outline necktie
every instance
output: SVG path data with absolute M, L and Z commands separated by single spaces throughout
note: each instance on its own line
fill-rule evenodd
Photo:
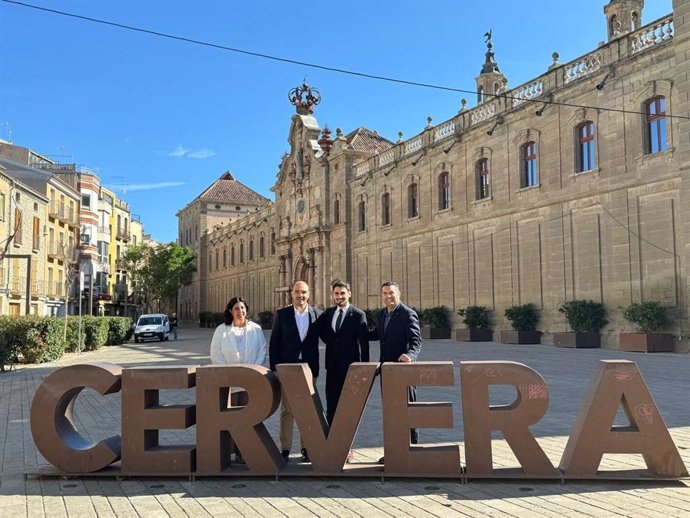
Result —
M 335 325 L 335 331 L 338 332 L 340 328 L 342 321 L 343 315 L 343 311 L 341 308 L 338 313 L 338 316 Z

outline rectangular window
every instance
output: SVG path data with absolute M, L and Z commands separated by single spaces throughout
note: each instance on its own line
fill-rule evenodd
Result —
M 439 210 L 445 210 L 450 208 L 450 178 L 448 172 L 443 172 L 439 177 Z
M 37 217 L 33 217 L 33 223 L 32 242 L 33 250 L 38 250 L 40 247 L 41 219 Z
M 665 106 L 666 104 L 664 96 L 659 96 L 645 103 L 646 119 L 647 147 L 647 153 L 657 153 L 667 149 L 667 135 Z
M 4 221 L 6 216 L 5 217 L 6 205 L 6 198 L 4 193 L 0 193 L 0 221 Z
M 385 226 L 390 224 L 390 194 L 385 192 L 382 196 L 382 202 L 381 200 L 382 205 L 381 209 L 382 213 L 381 224 Z
M 89 210 L 90 210 L 91 206 L 91 198 L 89 194 L 82 194 L 82 199 L 81 204 L 82 208 Z
M 537 150 L 537 146 L 535 142 L 529 142 L 522 147 L 522 173 L 521 188 L 538 186 L 538 171 Z
M 477 199 L 488 199 L 490 196 L 490 187 L 489 164 L 489 160 L 486 158 L 482 158 L 477 164 Z
M 578 157 L 579 161 L 578 166 L 578 172 L 590 171 L 596 167 L 595 150 L 595 128 L 594 123 L 587 121 L 579 126 L 578 131 Z
M 358 207 L 358 229 L 361 233 L 366 230 L 366 219 L 365 202 L 360 200 Z
M 22 219 L 22 211 L 15 207 L 14 216 L 14 230 L 15 228 L 14 237 L 14 243 L 18 245 L 23 244 Z
M 413 182 L 408 188 L 408 218 L 414 218 L 419 215 L 418 192 L 417 184 Z

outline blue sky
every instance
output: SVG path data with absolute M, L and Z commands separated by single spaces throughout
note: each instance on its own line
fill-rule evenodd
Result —
M 237 179 L 270 199 L 281 155 L 288 149 L 287 135 L 293 110 L 286 93 L 304 79 L 321 91 L 322 101 L 314 113 L 321 125 L 347 133 L 362 125 L 394 141 L 401 130 L 407 139 L 422 131 L 429 115 L 437 125 L 456 114 L 463 96 L 474 106 L 475 96 L 372 80 L 262 59 L 73 19 L 0 1 L 0 124 L 0 137 L 7 139 L 9 125 L 13 142 L 62 161 L 72 161 L 98 171 L 103 184 L 117 191 L 142 219 L 145 231 L 164 243 L 177 238 L 176 213 L 228 169 Z M 184 37 L 290 59 L 367 73 L 472 90 L 485 56 L 484 32 L 492 28 L 495 56 L 512 89 L 545 72 L 556 50 L 562 64 L 594 49 L 606 38 L 605 0 L 535 0 L 517 3 L 513 0 L 390 0 L 353 0 L 341 2 L 127 0 L 27 0 L 31 4 Z M 646 1 L 642 22 L 646 24 L 672 12 L 671 0 Z

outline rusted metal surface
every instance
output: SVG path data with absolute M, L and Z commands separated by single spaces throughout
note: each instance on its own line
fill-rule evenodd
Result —
M 125 369 L 122 373 L 122 434 L 127 440 L 123 442 L 122 457 L 122 472 L 127 475 L 159 473 L 180 474 L 188 473 L 195 470 L 195 445 L 160 446 L 159 441 L 159 429 L 184 429 L 194 425 L 196 420 L 196 405 L 161 405 L 159 401 L 160 389 L 188 389 L 194 387 L 196 367 L 188 366 L 179 367 L 140 367 Z
M 688 476 L 688 472 L 670 435 L 660 413 L 636 364 L 625 360 L 601 360 L 599 368 L 584 398 L 581 410 L 567 443 L 559 466 L 566 478 L 595 478 L 604 453 L 641 453 L 649 471 L 656 477 L 676 478 Z M 619 407 L 623 408 L 630 424 L 626 426 L 613 425 Z
M 105 476 L 136 475 L 243 476 L 357 476 L 473 478 L 646 479 L 680 479 L 689 475 L 636 364 L 626 360 L 603 360 L 586 396 L 558 470 L 554 468 L 529 430 L 547 411 L 549 391 L 541 375 L 517 362 L 464 362 L 460 363 L 467 466 L 464 474 L 461 470 L 459 444 L 410 445 L 410 428 L 453 428 L 451 402 L 409 402 L 408 386 L 454 386 L 452 362 L 385 363 L 381 365 L 385 464 L 358 463 L 343 465 L 358 430 L 379 363 L 355 363 L 350 367 L 333 425 L 329 430 L 308 366 L 297 364 L 278 365 L 278 375 L 259 365 L 216 365 L 200 367 L 150 367 L 127 369 L 106 362 L 65 367 L 48 376 L 36 392 L 31 408 L 31 430 L 38 450 L 54 467 L 36 474 L 87 475 L 98 471 Z M 76 397 L 86 387 L 104 395 L 118 392 L 122 386 L 122 439 L 117 435 L 96 443 L 87 441 L 75 428 L 74 405 Z M 263 422 L 279 408 L 280 392 L 279 376 L 313 463 L 286 464 Z M 521 465 L 514 469 L 492 469 L 491 432 L 500 430 Z M 641 454 L 648 469 L 598 472 L 603 454 Z M 159 429 L 184 429 L 193 425 L 196 417 L 196 467 L 193 445 L 160 445 Z M 160 405 L 160 389 L 189 390 L 196 384 L 196 405 Z M 514 386 L 518 396 L 509 405 L 489 406 L 489 390 L 492 385 Z M 243 455 L 247 466 L 231 464 L 233 438 Z M 614 427 L 618 407 L 622 407 L 631 424 Z M 125 444 L 121 469 L 115 464 L 120 458 L 121 444 Z M 229 400 L 230 393 L 249 396 Z
M 121 367 L 107 362 L 97 362 L 65 367 L 54 372 L 46 378 L 34 395 L 31 407 L 31 430 L 37 449 L 48 461 L 66 473 L 88 473 L 100 470 L 120 459 L 121 439 L 118 434 L 97 443 L 92 443 L 79 434 L 75 427 L 73 413 L 75 399 L 84 388 L 90 388 L 103 395 L 119 392 L 121 385 Z
M 452 386 L 454 382 L 453 362 L 411 362 L 409 363 L 383 363 L 381 367 L 382 383 L 385 475 L 407 475 L 422 476 L 428 475 L 457 477 L 461 471 L 459 444 L 425 445 L 410 445 L 410 428 L 453 428 L 452 402 L 419 402 L 409 403 L 408 398 L 408 386 Z
M 375 377 L 379 364 L 374 362 L 368 363 L 358 362 L 350 365 L 331 428 L 329 429 L 319 396 L 313 385 L 311 372 L 307 364 L 282 364 L 277 366 L 278 375 L 299 428 L 302 440 L 309 454 L 314 471 L 324 474 L 334 474 L 341 473 L 361 420 Z
M 258 475 L 270 475 L 278 473 L 285 464 L 275 443 L 263 422 L 275 412 L 280 400 L 280 388 L 276 375 L 264 367 L 255 365 L 210 365 L 197 368 L 196 374 L 197 428 L 197 471 L 201 474 L 220 473 L 230 466 L 233 440 L 241 451 L 247 466 L 252 473 Z M 240 387 L 248 393 L 248 402 L 247 406 L 228 407 L 229 387 Z
M 529 430 L 529 426 L 539 421 L 548 409 L 549 390 L 544 380 L 537 372 L 523 364 L 512 362 L 473 361 L 461 363 L 461 380 L 466 466 L 467 476 L 481 478 L 497 476 L 493 466 L 491 442 L 491 431 L 499 430 L 511 448 L 522 468 L 521 472 L 515 472 L 516 477 L 560 478 L 560 474 L 555 468 Z M 490 385 L 513 385 L 518 392 L 515 401 L 508 405 L 489 405 L 489 389 Z

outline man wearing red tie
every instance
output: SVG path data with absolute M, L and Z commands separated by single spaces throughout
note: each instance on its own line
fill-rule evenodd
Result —
M 350 363 L 359 362 L 369 362 L 369 347 L 367 323 L 366 316 L 364 312 L 350 304 L 351 292 L 349 283 L 339 280 L 332 283 L 332 294 L 335 306 L 327 309 L 321 320 L 320 338 L 326 345 L 325 366 L 327 370 L 326 383 L 327 421 L 331 426 Z M 347 460 L 352 460 L 351 453 Z

